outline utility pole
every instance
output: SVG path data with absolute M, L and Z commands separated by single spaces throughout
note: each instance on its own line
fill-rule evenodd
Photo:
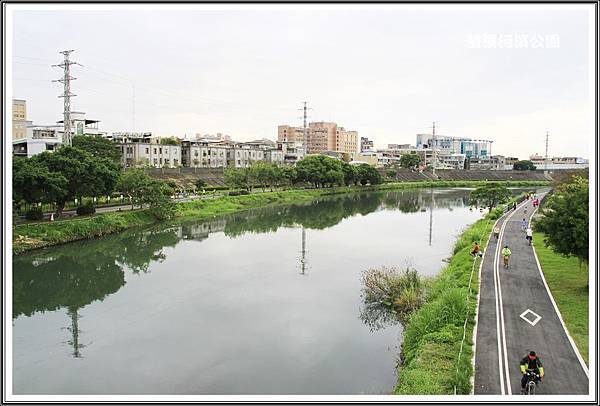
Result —
M 433 146 L 432 144 L 433 152 L 433 158 L 432 167 L 433 177 L 436 178 L 436 171 L 435 173 L 437 162 L 436 145 L 435 126 L 436 122 L 434 120 L 433 124 L 432 129 Z
M 550 132 L 546 131 L 546 135 L 545 154 L 545 174 L 549 173 L 548 172 L 548 147 L 549 133 Z
M 307 107 L 307 103 L 306 101 L 302 103 L 304 104 L 303 109 L 299 109 L 304 111 L 303 112 L 303 144 L 304 152 L 305 156 L 308 155 L 308 136 L 307 117 L 308 117 L 307 113 L 310 108 Z
M 75 50 L 66 50 L 59 52 L 64 55 L 64 59 L 62 63 L 55 65 L 51 65 L 54 67 L 63 67 L 63 77 L 57 80 L 53 80 L 53 82 L 59 82 L 63 83 L 63 94 L 57 97 L 60 97 L 64 98 L 64 102 L 63 121 L 64 125 L 63 142 L 63 146 L 72 146 L 71 121 L 70 97 L 77 95 L 70 93 L 70 81 L 77 78 L 70 76 L 70 65 L 77 64 L 77 62 L 71 61 L 69 59 L 69 54 Z
M 301 255 L 302 253 L 301 262 L 301 274 L 303 275 L 305 274 L 306 264 L 306 233 L 305 228 L 306 227 L 302 226 L 302 246 Z
M 135 133 L 135 84 L 132 84 L 132 132 Z

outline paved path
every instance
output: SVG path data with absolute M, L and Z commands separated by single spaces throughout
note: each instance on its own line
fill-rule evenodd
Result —
M 586 368 L 564 329 L 542 276 L 532 247 L 528 245 L 521 227 L 522 218 L 530 219 L 533 213 L 532 202 L 525 200 L 516 210 L 508 212 L 498 221 L 501 231 L 499 241 L 492 237 L 486 249 L 481 270 L 481 280 L 476 339 L 474 394 L 520 394 L 520 378 L 519 361 L 531 350 L 536 351 L 544 364 L 545 378 L 538 388 L 536 394 L 573 394 L 588 395 L 589 381 Z M 504 245 L 508 245 L 512 252 L 509 268 L 504 270 L 500 250 Z

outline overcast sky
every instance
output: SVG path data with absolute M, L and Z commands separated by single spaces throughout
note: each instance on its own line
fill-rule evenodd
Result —
M 145 9 L 141 6 L 101 11 L 89 9 L 77 10 L 15 11 L 13 22 L 13 98 L 27 99 L 28 119 L 37 124 L 51 124 L 62 118 L 61 84 L 50 81 L 61 76 L 60 69 L 49 66 L 61 60 L 60 50 L 75 49 L 71 58 L 84 66 L 74 66 L 72 111 L 85 111 L 88 118 L 101 120 L 100 128 L 106 131 L 132 131 L 149 131 L 159 135 L 189 136 L 198 133 L 226 133 L 239 140 L 262 138 L 277 139 L 277 124 L 301 125 L 301 102 L 309 101 L 311 121 L 333 121 L 375 141 L 375 147 L 384 147 L 389 143 L 415 143 L 415 134 L 430 131 L 431 122 L 437 120 L 440 134 L 494 140 L 492 153 L 522 157 L 544 152 L 545 131 L 550 130 L 550 155 L 592 156 L 590 117 L 593 112 L 589 66 L 589 14 L 594 6 L 540 6 L 508 5 L 483 7 L 386 5 L 351 8 L 347 6 L 235 6 L 186 6 L 186 11 L 174 5 L 162 10 Z

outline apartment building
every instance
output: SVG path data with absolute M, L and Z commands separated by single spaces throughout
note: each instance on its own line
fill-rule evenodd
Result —
M 119 132 L 112 135 L 113 141 L 117 143 L 122 152 L 122 164 L 126 168 L 146 166 L 159 167 L 177 167 L 181 166 L 182 158 L 182 145 L 175 145 L 161 144 L 161 138 L 153 136 L 151 132 L 142 133 L 128 132 Z
M 212 168 L 227 167 L 227 154 L 228 146 L 219 141 L 210 141 L 206 140 L 190 141 L 184 140 L 181 145 L 182 149 L 182 164 L 184 167 L 201 168 Z
M 26 101 L 19 99 L 12 99 L 12 130 L 13 140 L 16 140 L 26 138 L 27 134 L 27 126 L 32 125 L 32 121 L 27 121 L 27 114 Z
M 277 149 L 281 151 L 283 156 L 283 163 L 288 164 L 295 164 L 299 161 L 303 159 L 305 155 L 303 146 L 302 142 L 292 141 L 277 141 L 276 145 Z
M 373 151 L 374 149 L 374 142 L 366 137 L 361 137 L 360 140 L 360 151 L 361 153 Z
M 326 151 L 330 151 L 344 153 L 354 153 L 358 151 L 358 131 L 346 130 L 335 123 L 322 121 L 309 123 L 307 130 L 307 140 L 306 153 L 311 154 L 325 153 Z M 280 125 L 278 128 L 278 141 L 288 141 L 303 142 L 303 127 L 292 127 L 288 125 Z

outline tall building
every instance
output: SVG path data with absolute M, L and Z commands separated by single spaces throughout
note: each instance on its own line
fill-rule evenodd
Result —
M 358 132 L 345 129 L 332 122 L 320 122 L 310 122 L 307 129 L 307 143 L 306 150 L 307 154 L 324 153 L 328 151 L 347 153 L 354 153 L 358 151 Z M 278 128 L 278 141 L 284 141 L 303 142 L 303 127 L 293 127 L 286 125 L 280 125 Z
M 27 117 L 26 100 L 14 99 L 12 101 L 12 113 L 13 135 L 13 140 L 16 140 L 26 138 L 27 134 L 27 126 L 32 124 L 27 121 Z

